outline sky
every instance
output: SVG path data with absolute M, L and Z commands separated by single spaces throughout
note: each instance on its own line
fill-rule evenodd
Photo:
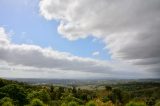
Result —
M 160 15 L 159 11 L 160 7 L 160 1 L 158 0 L 151 1 L 141 0 L 100 0 L 102 1 L 94 0 L 13 0 L 15 1 L 7 0 L 0 0 L 0 77 L 19 78 L 52 78 L 81 79 L 92 78 L 92 79 L 101 78 L 159 78 L 160 72 L 160 19 Z

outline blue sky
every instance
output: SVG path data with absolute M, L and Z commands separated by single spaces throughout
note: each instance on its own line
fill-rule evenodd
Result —
M 105 46 L 100 40 L 96 39 L 96 41 L 94 37 L 89 37 L 86 39 L 79 39 L 75 41 L 70 41 L 64 38 L 62 38 L 62 36 L 58 34 L 57 29 L 59 22 L 57 21 L 51 20 L 53 21 L 48 21 L 41 16 L 39 12 L 39 0 L 13 0 L 15 1 L 7 0 L 1 0 L 0 3 L 0 15 L 1 13 L 0 20 L 0 26 L 5 27 L 6 30 L 12 34 L 11 39 L 13 43 L 20 44 L 26 43 L 29 44 L 33 44 L 38 45 L 42 47 L 51 47 L 56 50 L 64 52 L 68 52 L 74 55 L 82 57 L 89 57 L 104 60 L 110 60 L 110 56 L 104 48 Z M 97 50 L 100 54 L 96 56 L 91 55 L 93 52 L 97 52 Z

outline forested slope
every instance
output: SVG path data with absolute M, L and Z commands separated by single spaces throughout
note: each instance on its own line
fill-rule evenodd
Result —
M 0 79 L 0 106 L 160 106 L 160 83 L 150 82 L 142 83 L 144 82 L 135 82 L 124 84 L 108 85 L 104 85 L 104 89 L 98 89 L 98 88 L 94 90 L 81 89 L 76 86 L 68 87 L 57 86 L 49 85 L 30 85 L 26 83 L 21 83 L 16 81 L 12 81 L 3 79 Z

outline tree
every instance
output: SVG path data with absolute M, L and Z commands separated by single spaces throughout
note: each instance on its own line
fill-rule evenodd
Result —
M 1 99 L 8 96 L 6 93 L 0 92 L 0 99 Z
M 7 81 L 3 79 L 0 79 L 0 87 L 2 87 L 6 85 L 7 83 Z
M 108 92 L 112 91 L 112 87 L 108 86 L 105 86 L 106 91 L 110 91 Z
M 54 92 L 54 86 L 51 86 L 50 88 L 50 92 Z
M 74 85 L 72 91 L 73 95 L 77 96 L 76 95 L 77 91 L 75 86 Z
M 8 97 L 5 97 L 0 100 L 0 105 L 3 106 L 15 106 L 13 104 L 13 100 L 12 99 Z
M 39 91 L 33 91 L 33 92 L 28 94 L 28 99 L 31 100 L 35 98 L 39 99 L 45 103 L 49 103 L 51 100 L 49 93 L 45 90 L 41 90 Z
M 18 101 L 19 104 L 23 106 L 23 105 L 27 103 L 26 94 L 25 90 L 23 90 L 25 89 L 20 86 L 16 84 L 10 84 L 5 86 L 1 88 L 0 87 L 0 92 L 6 93 L 9 97 L 15 101 Z
M 109 96 L 113 103 L 123 102 L 122 101 L 122 94 L 121 90 L 117 89 L 114 89 L 112 92 L 111 96 L 110 94 Z
M 29 105 L 30 106 L 46 106 L 41 100 L 37 99 L 33 99 Z

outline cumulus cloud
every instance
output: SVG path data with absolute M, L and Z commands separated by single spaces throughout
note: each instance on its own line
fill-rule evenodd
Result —
M 128 71 L 129 68 L 124 65 L 125 64 L 121 64 L 114 62 L 112 62 L 97 60 L 89 58 L 84 58 L 72 55 L 72 54 L 64 52 L 60 52 L 52 49 L 50 48 L 43 48 L 39 46 L 35 45 L 21 44 L 16 44 L 12 43 L 8 37 L 7 33 L 6 33 L 4 28 L 0 27 L 0 64 L 1 62 L 0 70 L 1 76 L 5 76 L 7 72 L 9 77 L 10 76 L 14 76 L 20 77 L 21 74 L 23 78 L 26 74 L 26 77 L 30 77 L 34 75 L 36 76 L 34 77 L 41 77 L 40 73 L 41 74 L 45 74 L 45 78 L 48 74 L 48 77 L 58 76 L 64 79 L 63 74 L 67 75 L 66 76 L 65 78 L 88 77 L 94 77 L 96 78 L 101 76 L 102 77 L 114 77 L 118 75 L 120 77 L 125 77 L 123 76 L 130 77 L 135 77 L 140 72 L 136 71 L 137 72 Z M 6 69 L 6 72 L 2 71 Z M 135 68 L 136 70 L 136 67 L 132 67 Z
M 160 7 L 160 0 L 152 0 L 148 1 L 144 0 L 89 0 L 41 0 L 39 5 L 40 7 L 40 11 L 41 15 L 45 17 L 48 20 L 58 20 L 60 23 L 58 27 L 59 33 L 64 37 L 70 40 L 75 40 L 81 38 L 85 38 L 89 36 L 93 36 L 101 39 L 105 43 L 108 50 L 112 57 L 112 59 L 129 62 L 142 68 L 147 67 L 146 71 L 147 70 L 154 72 L 160 76 L 160 29 L 160 11 L 159 13 Z
M 3 45 L 9 44 L 9 40 L 6 33 L 5 34 L 5 29 L 1 27 L 0 28 L 0 44 Z
M 100 62 L 96 60 L 78 57 L 76 56 L 74 56 L 68 53 L 56 51 L 57 50 L 53 50 L 50 48 L 42 48 L 38 46 L 34 45 L 29 45 L 25 44 L 19 45 L 11 43 L 8 42 L 10 42 L 7 38 L 7 36 L 3 28 L 1 28 L 0 33 L 0 54 L 0 59 L 13 64 L 18 65 L 16 64 L 21 65 L 30 66 L 44 68 L 54 68 L 68 70 L 73 70 L 86 71 L 90 71 L 94 72 L 94 69 L 96 72 L 96 66 L 99 70 L 99 68 L 103 69 L 98 71 L 103 71 L 110 70 L 110 69 L 106 64 L 103 68 L 101 64 L 105 64 L 102 62 Z M 83 68 L 81 67 L 82 65 L 83 67 Z

